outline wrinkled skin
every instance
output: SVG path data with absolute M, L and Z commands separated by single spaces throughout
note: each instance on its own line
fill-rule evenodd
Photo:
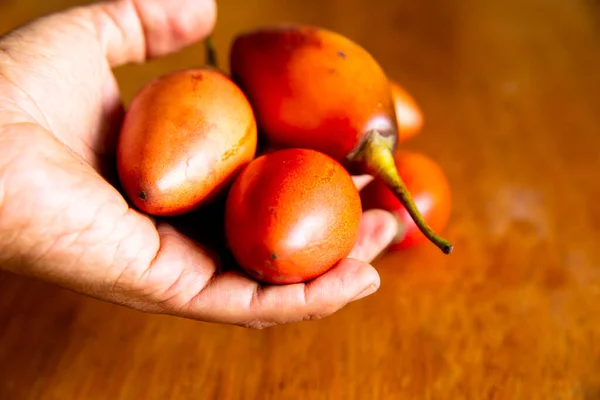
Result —
M 443 169 L 433 159 L 419 152 L 405 150 L 395 152 L 394 157 L 397 169 L 414 199 L 415 203 L 429 225 L 438 232 L 446 228 L 451 215 L 451 191 L 449 183 Z M 395 214 L 400 224 L 399 233 L 388 249 L 394 251 L 410 248 L 427 242 L 426 237 L 421 233 L 404 207 L 389 189 L 380 180 L 374 179 L 361 192 L 363 210 L 380 209 L 385 209 Z
M 362 214 L 359 238 L 349 258 L 342 261 L 326 274 L 306 284 L 264 287 L 234 269 L 218 269 L 219 259 L 214 250 L 186 236 L 173 225 L 154 220 L 132 209 L 114 186 L 115 139 L 123 114 L 121 99 L 111 68 L 126 63 L 141 62 L 176 51 L 205 37 L 215 23 L 215 3 L 207 0 L 119 0 L 73 9 L 38 20 L 0 39 L 0 269 L 50 282 L 90 296 L 148 312 L 170 314 L 199 320 L 260 328 L 270 325 L 326 316 L 338 310 L 349 302 L 374 292 L 380 284 L 378 273 L 368 264 L 387 244 L 396 232 L 393 216 L 381 210 Z M 357 184 L 364 185 L 367 178 L 356 178 Z

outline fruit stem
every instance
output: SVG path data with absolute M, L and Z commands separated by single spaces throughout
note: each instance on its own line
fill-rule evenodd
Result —
M 217 59 L 216 48 L 212 38 L 212 35 L 208 35 L 204 40 L 206 64 L 216 69 L 218 68 L 217 63 Z
M 382 180 L 391 189 L 410 215 L 419 229 L 426 237 L 446 254 L 450 254 L 453 249 L 453 245 L 435 233 L 423 218 L 406 187 L 397 170 L 390 145 L 385 137 L 380 134 L 377 130 L 369 131 L 367 138 L 354 158 L 354 160 L 359 162 L 366 168 L 366 172 Z

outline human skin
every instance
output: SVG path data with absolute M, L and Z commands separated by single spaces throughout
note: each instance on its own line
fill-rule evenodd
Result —
M 359 238 L 350 256 L 325 274 L 307 283 L 276 286 L 262 286 L 234 268 L 221 273 L 219 255 L 170 224 L 159 222 L 131 208 L 115 186 L 113 170 L 116 137 L 123 115 L 123 107 L 112 68 L 129 63 L 139 63 L 177 51 L 204 38 L 212 30 L 216 16 L 215 2 L 207 0 L 118 0 L 74 8 L 36 20 L 0 38 L 0 269 L 53 283 L 83 294 L 146 312 L 168 314 L 204 321 L 256 328 L 328 316 L 353 301 L 375 292 L 380 284 L 378 273 L 369 263 L 384 249 L 396 233 L 396 223 L 391 215 L 381 210 L 373 210 L 362 214 Z M 364 187 L 370 177 L 354 177 L 358 188 Z

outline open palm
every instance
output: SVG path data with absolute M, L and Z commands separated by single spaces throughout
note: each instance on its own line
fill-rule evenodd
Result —
M 214 2 L 207 0 L 118 0 L 73 9 L 38 20 L 0 39 L 0 266 L 9 271 L 46 280 L 91 296 L 149 312 L 170 314 L 207 321 L 260 327 L 329 315 L 349 302 L 374 292 L 380 284 L 378 274 L 368 263 L 385 247 L 395 233 L 395 221 L 381 210 L 363 214 L 360 237 L 352 254 L 329 272 L 309 283 L 281 286 L 262 286 L 236 270 L 220 268 L 215 249 L 204 246 L 172 225 L 155 221 L 131 208 L 117 189 L 112 176 L 115 140 L 123 112 L 122 102 L 111 68 L 125 63 L 140 62 L 176 51 L 205 37 L 213 27 L 216 12 Z M 219 229 L 211 221 L 199 219 L 203 230 Z

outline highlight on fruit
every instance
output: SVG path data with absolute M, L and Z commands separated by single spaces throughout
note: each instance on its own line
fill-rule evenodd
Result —
M 362 211 L 359 193 L 350 175 L 342 165 L 323 153 L 308 149 L 282 149 L 260 156 L 247 165 L 237 177 L 226 200 L 225 219 L 225 231 L 228 245 L 237 261 L 245 271 L 259 281 L 272 284 L 287 284 L 303 282 L 314 278 L 329 270 L 350 253 L 357 240 Z
M 257 128 L 252 109 L 245 95 L 231 79 L 219 71 L 207 68 L 200 68 L 174 72 L 157 78 L 144 87 L 134 98 L 126 114 L 121 128 L 117 149 L 117 168 L 123 189 L 126 195 L 137 208 L 149 214 L 159 216 L 174 216 L 190 212 L 218 197 L 242 167 L 254 158 L 257 145 Z

